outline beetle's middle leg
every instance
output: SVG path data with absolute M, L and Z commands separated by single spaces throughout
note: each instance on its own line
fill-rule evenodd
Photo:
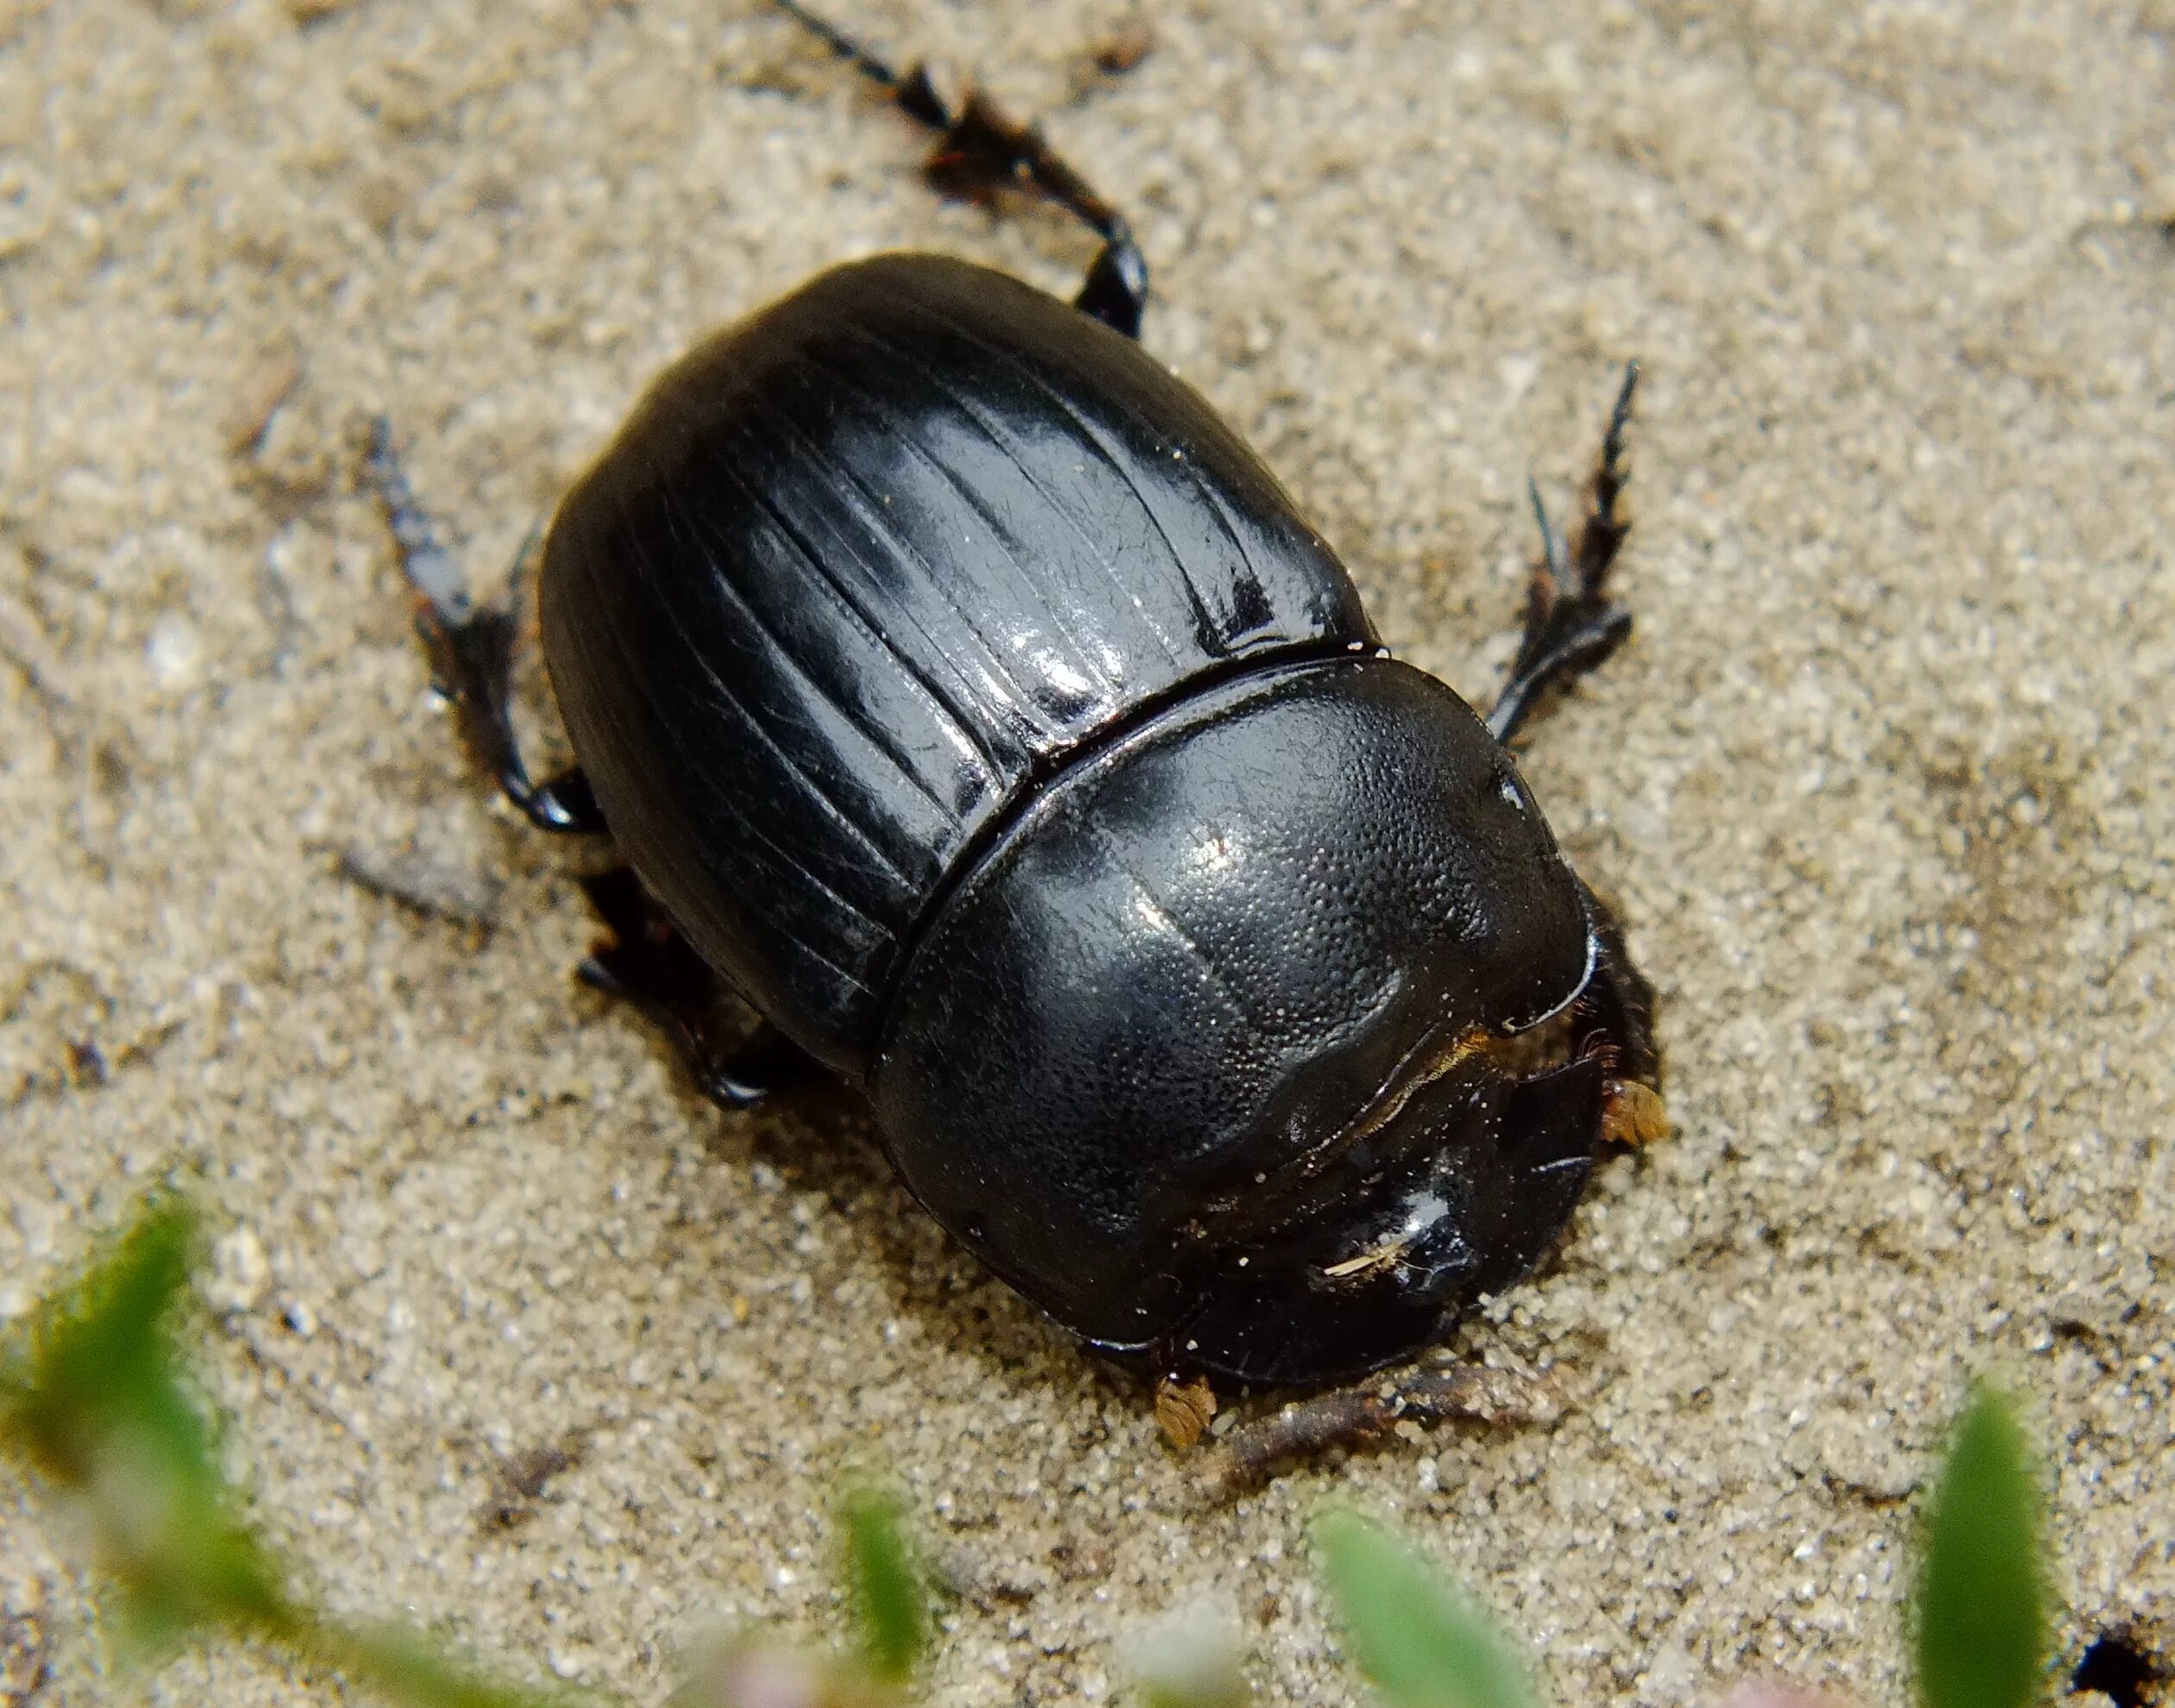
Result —
M 631 869 L 622 866 L 582 879 L 583 887 L 611 937 L 596 944 L 579 970 L 585 983 L 629 1002 L 669 1035 L 696 1085 L 710 1100 L 728 1110 L 749 1108 L 772 1095 L 823 1077 L 818 1064 L 767 1022 L 758 1020 L 750 1030 L 743 1007 L 728 987 L 680 933 Z
M 429 516 L 417 500 L 393 449 L 389 423 L 382 417 L 374 422 L 367 466 L 401 557 L 404 572 L 417 600 L 417 628 L 430 659 L 436 690 L 454 706 L 463 741 L 476 762 L 534 824 L 550 832 L 601 834 L 606 828 L 584 774 L 574 767 L 539 785 L 531 781 L 515 735 L 510 713 L 511 666 L 519 625 L 521 589 L 533 550 L 533 537 L 517 560 L 504 603 L 480 606 L 473 600 L 459 563 L 438 542 Z
M 1551 685 L 1596 668 L 1627 638 L 1633 622 L 1627 608 L 1607 596 L 1607 579 L 1630 525 L 1618 507 L 1626 480 L 1625 443 L 1638 376 L 1636 362 L 1627 366 L 1590 485 L 1590 508 L 1570 550 L 1550 521 L 1536 486 L 1528 485 L 1542 540 L 1542 554 L 1533 572 L 1520 645 L 1507 683 L 1488 716 L 1489 727 L 1499 741 L 1508 741 Z
M 986 203 L 1007 187 L 1037 195 L 1066 210 L 1103 240 L 1075 303 L 1083 311 L 1130 337 L 1138 337 L 1149 292 L 1148 268 L 1127 221 L 1051 147 L 1036 126 L 1018 122 L 977 90 L 947 91 L 928 63 L 918 60 L 903 72 L 793 0 L 775 0 L 785 12 L 887 92 L 902 111 L 938 135 L 922 170 L 930 185 L 942 196 Z

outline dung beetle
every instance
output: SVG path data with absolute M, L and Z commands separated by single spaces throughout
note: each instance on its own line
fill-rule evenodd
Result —
M 381 422 L 371 466 L 420 604 L 419 624 L 472 749 L 530 818 L 548 829 L 608 834 L 627 866 L 588 883 L 611 933 L 582 971 L 668 1025 L 709 1096 L 742 1107 L 818 1068 L 865 1093 L 887 1156 L 916 1199 L 988 1268 L 1090 1347 L 1165 1374 L 1313 1386 L 1368 1373 L 1438 1342 L 1475 1299 L 1522 1276 L 1562 1232 L 1605 1142 L 1651 1137 L 1661 1125 L 1650 994 L 1611 916 L 1568 865 L 1505 744 L 1545 689 L 1601 661 L 1629 631 L 1604 585 L 1627 527 L 1618 509 L 1635 369 L 1627 369 L 1575 543 L 1547 523 L 1510 680 L 1486 716 L 1382 647 L 1345 570 L 1268 470 L 1200 397 L 1138 344 L 1148 272 L 1129 227 L 1042 139 L 976 95 L 950 101 L 922 66 L 902 73 L 797 6 L 786 7 L 938 136 L 927 173 L 953 194 L 1019 189 L 1068 209 L 1102 240 L 1075 303 L 959 260 L 896 253 L 837 267 L 712 337 L 668 370 L 557 510 L 541 553 L 542 644 L 579 770 L 532 784 L 506 713 L 515 606 L 476 606 L 411 496 Z

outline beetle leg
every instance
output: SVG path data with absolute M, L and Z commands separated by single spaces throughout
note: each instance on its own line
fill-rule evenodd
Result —
M 1662 1082 L 1662 1065 L 1655 1040 L 1654 1015 L 1656 998 L 1652 985 L 1632 961 L 1620 923 L 1614 910 L 1582 881 L 1579 886 L 1591 919 L 1596 954 L 1595 977 L 1574 1005 L 1576 1050 L 1607 1052 L 1611 1076 L 1604 1089 L 1605 1097 L 1616 1096 L 1622 1086 L 1636 1084 L 1656 1094 L 1656 1106 L 1649 1107 L 1634 1095 L 1625 1111 L 1633 1129 L 1649 1132 L 1660 1115 L 1658 1097 Z
M 1286 1462 L 1316 1457 L 1333 1448 L 1369 1446 L 1401 1430 L 1456 1419 L 1503 1424 L 1548 1424 L 1562 1415 L 1564 1397 L 1549 1379 L 1479 1366 L 1461 1364 L 1396 1378 L 1376 1379 L 1285 1405 L 1271 1416 L 1233 1429 L 1216 1444 L 1211 1476 L 1231 1496 L 1257 1486 Z
M 1580 887 L 1593 922 L 1596 954 L 1595 978 L 1574 1006 L 1578 1049 L 1601 1055 L 1608 1063 L 1608 1078 L 1604 1079 L 1601 1136 L 1606 1142 L 1641 1148 L 1667 1136 L 1670 1128 L 1665 1103 L 1661 1095 L 1661 1062 L 1654 1041 L 1652 986 L 1631 961 L 1620 922 L 1612 910 L 1582 882 Z
M 1037 126 L 1019 123 L 977 90 L 948 92 L 927 62 L 918 61 L 903 72 L 793 0 L 776 0 L 779 8 L 888 93 L 902 111 L 938 135 L 923 168 L 925 177 L 939 196 L 986 203 L 1007 187 L 1037 195 L 1067 210 L 1103 240 L 1075 303 L 1081 310 L 1130 337 L 1138 337 L 1149 292 L 1148 268 L 1127 221 L 1050 146 Z
M 506 797 L 540 828 L 555 832 L 601 833 L 605 827 L 585 776 L 574 768 L 538 785 L 532 783 L 520 754 L 510 713 L 511 668 L 518 629 L 521 589 L 536 544 L 533 534 L 517 559 L 505 601 L 498 605 L 476 605 L 458 561 L 439 544 L 429 516 L 417 500 L 393 447 L 388 421 L 380 416 L 374 423 L 366 466 L 400 554 L 404 573 L 417 599 L 416 627 L 429 656 L 436 690 L 454 707 L 463 742 L 478 765 L 494 779 Z
M 628 1001 L 668 1032 L 698 1086 L 709 1099 L 727 1110 L 751 1107 L 774 1093 L 819 1077 L 816 1062 L 768 1023 L 758 1020 L 751 1030 L 730 991 L 674 926 L 630 868 L 620 867 L 580 880 L 609 934 L 581 964 L 579 975 L 594 988 Z
M 1487 718 L 1498 741 L 1510 740 L 1549 686 L 1599 666 L 1628 635 L 1633 623 L 1628 609 L 1606 596 L 1607 579 L 1630 525 L 1618 508 L 1626 479 L 1625 441 L 1639 372 L 1636 362 L 1627 364 L 1590 485 L 1590 507 L 1570 550 L 1550 522 L 1537 487 L 1529 483 L 1531 500 L 1542 538 L 1542 552 L 1533 570 L 1520 644 L 1507 681 Z

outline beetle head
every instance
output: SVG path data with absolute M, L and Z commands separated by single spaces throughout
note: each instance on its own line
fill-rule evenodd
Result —
M 1572 1010 L 1521 1041 L 1465 1036 L 1392 1090 L 1388 1114 L 1367 1113 L 1283 1203 L 1252 1204 L 1254 1228 L 1203 1241 L 1186 1293 L 1200 1304 L 1152 1352 L 1161 1361 L 1271 1385 L 1351 1378 L 1440 1342 L 1479 1298 L 1515 1282 L 1555 1244 L 1588 1184 L 1624 1055 L 1601 1017 L 1620 1005 L 1609 967 L 1599 965 Z

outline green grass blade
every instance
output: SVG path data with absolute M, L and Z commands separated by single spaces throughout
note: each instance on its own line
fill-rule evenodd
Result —
M 336 1627 L 286 1594 L 278 1563 L 240 1513 L 217 1461 L 216 1421 L 183 1384 L 172 1323 L 199 1250 L 193 1222 L 184 1208 L 153 1208 L 77 1279 L 48 1294 L 0 1345 L 0 1449 L 23 1460 L 89 1515 L 104 1571 L 118 1588 L 117 1634 L 122 1654 L 139 1662 L 156 1660 L 185 1641 L 218 1633 L 272 1641 L 342 1671 L 406 1708 L 547 1708 L 574 1699 L 498 1684 L 420 1637 L 396 1628 L 356 1632 Z
M 924 1649 L 929 1622 L 926 1592 L 901 1529 L 898 1501 L 876 1488 L 863 1486 L 850 1491 L 843 1504 L 849 1586 L 863 1653 L 874 1676 L 887 1683 L 901 1683 L 911 1674 Z
M 1938 1486 L 1927 1529 L 1918 1588 L 1917 1665 L 1919 1695 L 1926 1708 L 2022 1708 L 2039 1694 L 2048 1642 L 2037 1524 L 2037 1498 L 2021 1432 L 2008 1400 L 1990 1389 L 1979 1390 L 1960 1421 Z
M 214 1480 L 204 1423 L 173 1382 L 166 1317 L 187 1282 L 195 1246 L 194 1225 L 185 1211 L 172 1207 L 149 1211 L 78 1279 L 43 1298 L 0 1354 L 0 1434 L 47 1479 L 78 1490 L 90 1484 L 109 1432 L 125 1425 L 179 1473 L 199 1484 Z
M 1419 1555 L 1381 1529 L 1351 1512 L 1325 1515 L 1313 1530 L 1351 1659 L 1394 1708 L 1533 1708 L 1536 1699 L 1514 1654 L 1483 1617 Z
M 199 1628 L 216 1624 L 269 1636 L 288 1633 L 294 1620 L 273 1559 L 236 1516 L 215 1454 L 215 1429 L 179 1377 L 170 1325 L 197 1250 L 194 1223 L 183 1208 L 153 1208 L 77 1279 L 45 1298 L 0 1352 L 0 1444 L 87 1505 L 107 1567 L 121 1586 L 120 1630 L 123 1649 L 147 1658 Z

